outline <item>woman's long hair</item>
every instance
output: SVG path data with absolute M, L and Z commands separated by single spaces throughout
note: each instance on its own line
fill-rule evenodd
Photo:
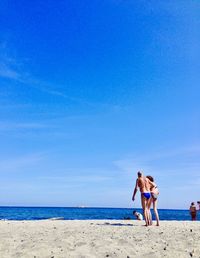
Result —
M 145 177 L 147 178 L 152 182 L 154 182 L 154 178 L 152 176 L 149 175 Z

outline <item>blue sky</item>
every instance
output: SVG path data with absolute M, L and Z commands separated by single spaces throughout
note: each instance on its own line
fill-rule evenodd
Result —
M 27 1 L 1 0 L 0 5 L 0 116 L 0 205 L 80 206 L 136 207 L 140 205 L 138 193 L 136 202 L 132 205 L 131 198 L 137 171 L 141 170 L 154 176 L 160 190 L 159 208 L 188 208 L 190 202 L 200 200 L 200 86 L 200 29 L 200 1 L 123 1 L 119 0 L 91 1 L 70 0 L 66 1 Z

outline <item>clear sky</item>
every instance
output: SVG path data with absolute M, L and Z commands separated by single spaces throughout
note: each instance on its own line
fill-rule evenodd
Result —
M 0 179 L 0 205 L 80 206 L 136 207 L 140 205 L 138 193 L 136 203 L 132 204 L 131 199 L 137 171 L 141 170 L 155 177 L 160 190 L 159 208 L 188 208 L 191 201 L 200 200 L 200 56 L 200 2 L 196 0 L 192 1 L 168 1 L 94 0 L 28 1 L 0 0 Z

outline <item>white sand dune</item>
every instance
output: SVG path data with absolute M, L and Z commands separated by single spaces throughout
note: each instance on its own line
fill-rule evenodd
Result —
M 200 222 L 193 222 L 161 221 L 161 227 L 152 226 L 150 227 L 144 227 L 142 222 L 136 221 L 115 221 L 107 220 L 95 221 L 91 220 L 83 221 L 53 221 L 48 220 L 44 221 L 0 221 L 0 258 L 52 258 L 66 258 L 75 257 L 79 258 L 88 257 L 117 257 L 121 258 L 144 257 L 150 258 L 161 257 L 168 257 L 172 258 L 179 257 L 200 257 Z

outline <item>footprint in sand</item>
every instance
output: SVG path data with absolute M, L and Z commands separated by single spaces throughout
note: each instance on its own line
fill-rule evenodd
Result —
M 76 243 L 76 246 L 80 247 L 81 246 L 86 245 L 86 243 L 84 242 L 80 242 Z

